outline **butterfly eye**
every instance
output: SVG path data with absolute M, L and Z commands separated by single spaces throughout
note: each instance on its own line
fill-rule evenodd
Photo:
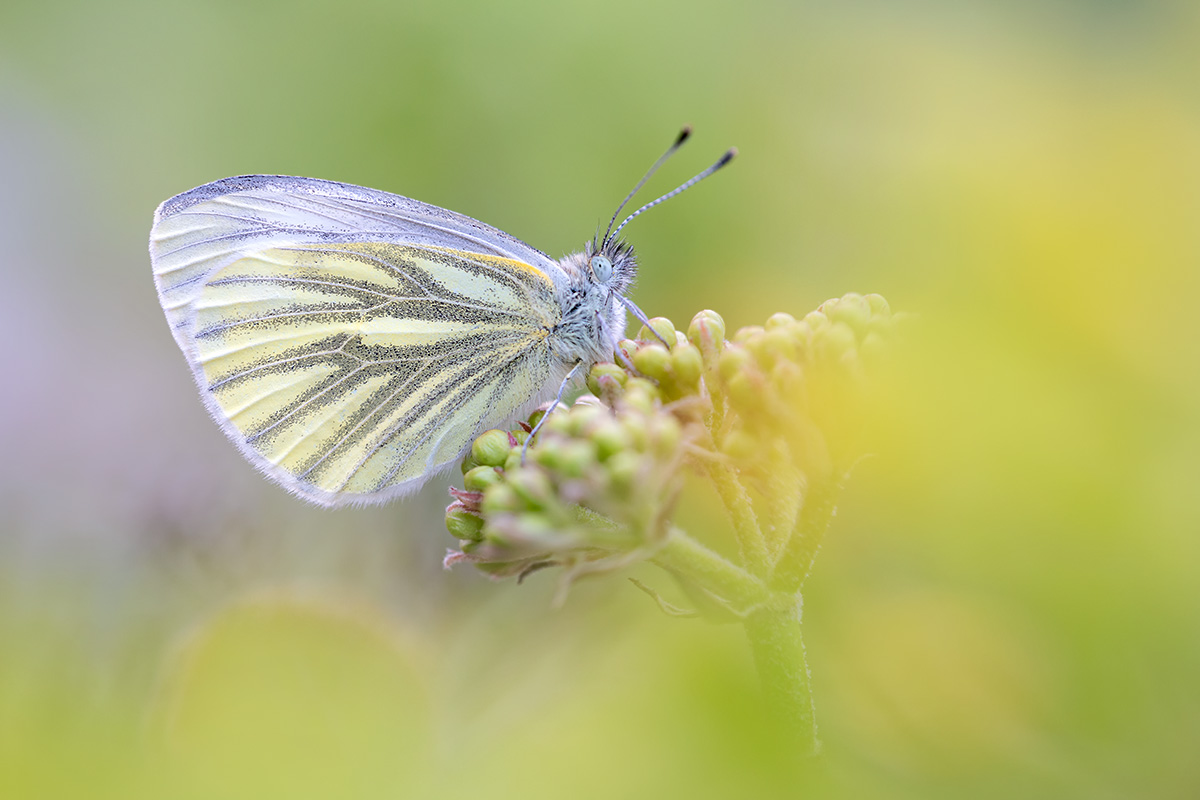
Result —
M 597 282 L 602 283 L 606 283 L 611 279 L 613 272 L 613 266 L 610 260 L 604 255 L 596 255 L 591 258 L 590 263 L 591 269 Z

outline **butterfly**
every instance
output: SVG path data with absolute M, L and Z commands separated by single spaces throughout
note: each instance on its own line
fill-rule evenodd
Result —
M 660 165 L 690 136 L 686 127 L 617 209 L 604 234 L 557 261 L 512 236 L 461 214 L 379 190 L 309 178 L 266 175 L 235 176 L 203 185 L 163 202 L 155 212 L 149 247 L 159 301 L 211 415 L 254 467 L 295 495 L 323 507 L 375 504 L 412 493 L 441 469 L 457 462 L 478 434 L 552 398 L 558 403 L 571 380 L 612 355 L 626 328 L 626 309 L 645 323 L 645 315 L 625 296 L 637 273 L 636 255 L 618 234 L 634 218 L 720 169 L 737 153 L 732 149 L 705 171 L 630 215 L 614 229 L 618 214 Z

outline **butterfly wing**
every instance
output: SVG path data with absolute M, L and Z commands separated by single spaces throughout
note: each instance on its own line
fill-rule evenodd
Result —
M 559 267 L 543 254 L 505 234 L 462 215 L 375 190 L 302 178 L 247 176 L 208 184 L 165 202 L 156 213 L 150 248 L 160 300 L 176 339 L 188 359 L 210 413 L 255 466 L 289 490 L 322 506 L 381 502 L 414 490 L 438 469 L 456 461 L 474 436 L 556 387 L 566 369 L 552 357 L 549 336 L 562 315 L 554 290 Z

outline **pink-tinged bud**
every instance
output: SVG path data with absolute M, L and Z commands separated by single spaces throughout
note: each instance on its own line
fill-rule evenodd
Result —
M 724 319 L 714 311 L 706 310 L 696 315 L 691 322 L 687 334 L 689 341 L 699 349 L 707 366 L 713 367 L 724 346 L 726 329 Z
M 459 539 L 474 541 L 482 540 L 483 518 L 477 514 L 473 513 L 457 502 L 447 508 L 445 518 L 446 527 L 450 534 Z
M 603 391 L 601 382 L 604 377 L 608 377 L 622 387 L 628 378 L 628 373 L 621 367 L 613 363 L 598 363 L 592 367 L 588 374 L 587 385 L 591 392 L 598 397 L 603 397 Z
M 640 346 L 638 342 L 630 339 L 623 339 L 617 343 L 617 349 L 624 357 L 627 362 L 632 362 L 634 354 L 636 353 Z

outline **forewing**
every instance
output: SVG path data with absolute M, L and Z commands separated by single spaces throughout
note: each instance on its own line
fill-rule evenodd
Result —
M 396 196 L 316 181 L 321 193 L 295 191 L 304 179 L 234 179 L 200 188 L 165 203 L 156 218 L 150 248 L 161 302 L 213 416 L 258 468 L 288 489 L 320 505 L 379 502 L 415 489 L 432 473 L 456 460 L 476 434 L 542 394 L 557 374 L 547 339 L 560 314 L 550 273 L 513 255 L 525 247 L 527 257 L 538 262 L 548 258 L 474 221 Z M 224 195 L 213 188 L 241 180 L 252 187 Z M 392 198 L 392 205 L 367 202 L 359 192 Z

